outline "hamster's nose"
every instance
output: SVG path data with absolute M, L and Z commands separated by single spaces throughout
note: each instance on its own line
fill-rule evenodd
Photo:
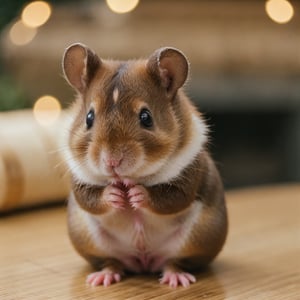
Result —
M 120 165 L 121 161 L 120 159 L 107 159 L 105 162 L 106 165 L 110 167 L 118 167 Z
M 108 167 L 111 168 L 115 168 L 119 166 L 120 166 L 122 159 L 122 157 L 114 157 L 104 156 L 103 159 L 104 164 Z

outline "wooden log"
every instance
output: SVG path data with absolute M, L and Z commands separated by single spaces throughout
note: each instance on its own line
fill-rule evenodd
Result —
M 59 201 L 67 197 L 69 189 L 68 173 L 62 158 L 61 147 L 61 143 L 64 131 L 65 113 L 51 126 L 42 126 L 34 118 L 32 111 L 21 111 L 5 113 L 0 113 L 0 212 L 6 211 L 14 209 Z

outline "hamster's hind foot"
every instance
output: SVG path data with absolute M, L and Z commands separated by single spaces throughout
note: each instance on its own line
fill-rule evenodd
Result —
M 107 268 L 97 272 L 92 273 L 87 276 L 86 282 L 92 286 L 96 286 L 101 285 L 105 286 L 105 287 L 118 282 L 121 280 L 123 273 L 121 272 L 113 271 L 108 268 Z
M 168 284 L 170 287 L 175 288 L 179 286 L 188 287 L 191 283 L 195 283 L 196 282 L 196 278 L 192 274 L 188 273 L 178 270 L 167 270 L 165 271 L 164 271 L 161 280 L 160 278 L 160 283 L 163 284 Z

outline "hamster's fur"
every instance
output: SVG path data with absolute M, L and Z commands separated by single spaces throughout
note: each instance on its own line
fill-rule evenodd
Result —
M 187 286 L 197 280 L 190 272 L 211 262 L 219 252 L 224 244 L 227 232 L 227 216 L 222 183 L 218 171 L 206 148 L 207 128 L 203 119 L 181 88 L 185 82 L 188 75 L 189 64 L 183 53 L 177 49 L 168 47 L 158 49 L 146 60 L 117 61 L 100 59 L 93 51 L 83 44 L 72 44 L 65 52 L 63 59 L 63 68 L 66 79 L 77 92 L 77 98 L 73 107 L 73 120 L 70 127 L 66 148 L 66 158 L 72 177 L 72 191 L 68 204 L 68 221 L 69 233 L 73 244 L 77 251 L 95 267 L 96 271 L 88 276 L 87 282 L 93 285 L 108 285 L 120 281 L 126 272 L 163 272 L 160 282 L 175 287 L 179 285 Z

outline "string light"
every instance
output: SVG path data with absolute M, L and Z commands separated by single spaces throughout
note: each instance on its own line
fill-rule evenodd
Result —
M 31 42 L 36 35 L 37 31 L 35 28 L 26 27 L 22 21 L 17 21 L 17 22 L 13 24 L 14 25 L 10 28 L 9 35 L 10 39 L 12 43 L 19 46 L 24 45 L 25 45 Z
M 139 0 L 106 0 L 106 2 L 108 6 L 113 12 L 121 14 L 123 13 L 127 13 L 135 9 L 137 6 L 139 2 Z
M 43 1 L 33 1 L 24 7 L 24 8 L 21 15 L 22 22 L 29 27 L 33 27 L 35 28 L 41 26 L 47 22 L 51 15 L 52 11 L 51 7 L 47 2 Z
M 35 103 L 33 108 L 33 112 L 34 116 L 38 123 L 42 125 L 47 126 L 52 125 L 58 119 L 62 109 L 60 103 L 57 98 L 54 97 L 49 95 L 47 95 L 40 97 Z
M 268 0 L 265 5 L 265 7 L 267 14 L 273 21 L 277 23 L 282 24 L 286 23 L 290 21 L 294 15 L 294 9 L 292 5 L 289 1 L 285 0 Z

